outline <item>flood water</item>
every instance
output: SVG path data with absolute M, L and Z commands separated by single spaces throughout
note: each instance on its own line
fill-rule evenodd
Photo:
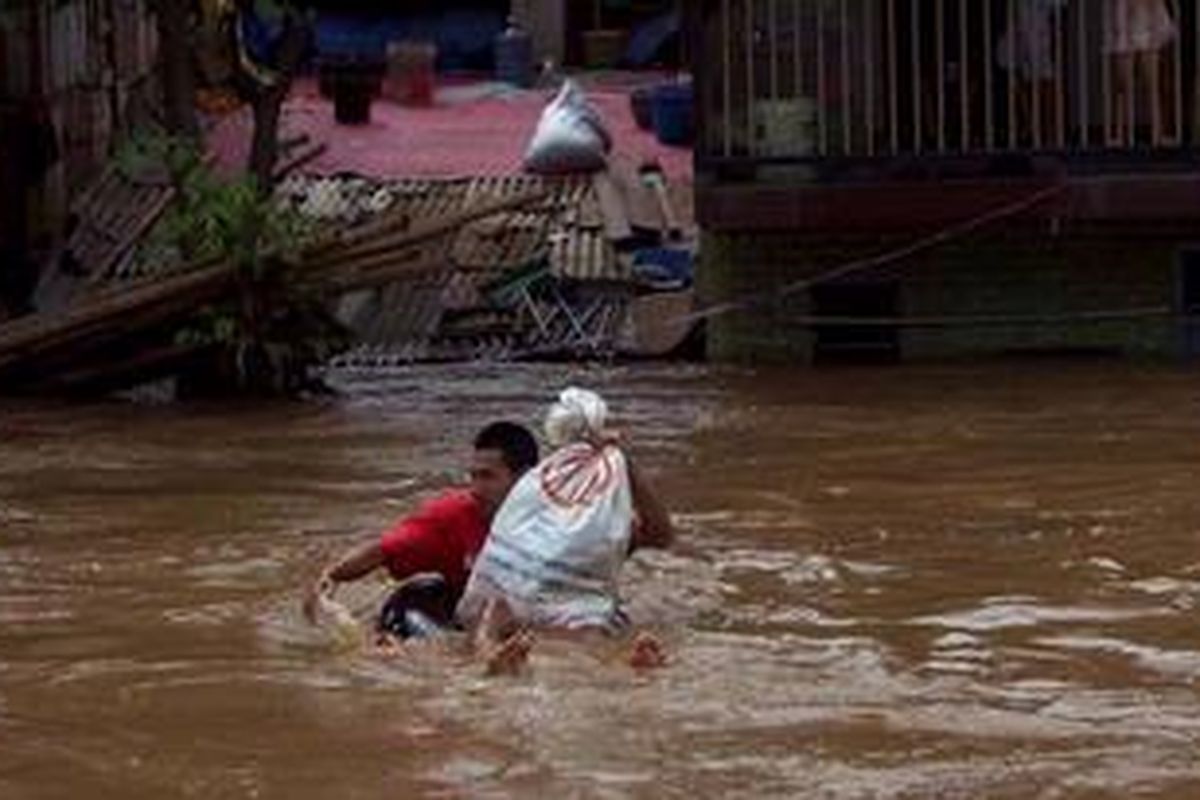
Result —
M 426 369 L 350 383 L 339 400 L 242 407 L 0 405 L 0 798 L 741 798 L 1197 798 L 1200 781 L 1200 373 L 1129 365 L 1025 364 L 805 372 L 742 371 L 700 367 Z M 498 415 L 531 421 L 567 380 L 604 390 L 676 517 L 684 547 L 672 554 L 640 554 L 628 565 L 625 592 L 636 620 L 662 634 L 672 663 L 662 671 L 638 675 L 595 650 L 548 643 L 517 678 L 483 679 L 475 667 L 424 653 L 388 660 L 352 647 L 300 620 L 298 594 L 322 561 L 391 524 L 418 497 L 458 478 L 471 431 Z M 383 585 L 372 581 L 345 596 L 363 614 Z

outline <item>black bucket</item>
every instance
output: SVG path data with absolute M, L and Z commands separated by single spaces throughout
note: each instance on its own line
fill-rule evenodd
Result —
M 369 125 L 373 93 L 369 84 L 357 75 L 340 75 L 334 80 L 333 93 L 335 119 L 338 124 L 349 125 Z
M 654 127 L 653 106 L 653 87 L 635 89 L 630 96 L 631 109 L 638 128 L 644 131 L 652 131 Z
M 335 119 L 338 124 L 349 125 L 364 125 L 370 122 L 371 106 L 375 97 L 379 95 L 382 78 L 382 64 L 375 61 L 361 60 L 347 60 L 328 65 L 328 81 L 333 97 Z

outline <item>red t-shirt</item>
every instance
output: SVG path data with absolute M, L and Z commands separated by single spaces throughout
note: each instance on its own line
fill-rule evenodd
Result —
M 487 536 L 489 527 L 479 500 L 468 490 L 451 490 L 424 503 L 411 515 L 403 519 L 382 536 L 381 543 L 385 566 L 393 577 L 400 580 L 425 572 L 441 573 L 456 596 L 463 591 L 475 559 Z

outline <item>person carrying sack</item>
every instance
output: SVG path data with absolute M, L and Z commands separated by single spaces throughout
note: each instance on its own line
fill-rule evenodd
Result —
M 456 611 L 458 623 L 476 631 L 477 645 L 488 653 L 487 662 L 517 667 L 533 643 L 529 629 L 546 628 L 621 634 L 629 625 L 621 609 L 618 587 L 619 571 L 633 550 L 643 547 L 669 548 L 675 535 L 668 513 L 614 432 L 606 428 L 608 407 L 597 393 L 572 387 L 563 392 L 548 414 L 545 426 L 547 438 L 554 451 L 519 480 L 497 512 Z M 657 643 L 644 635 L 635 640 L 632 660 L 635 666 L 651 666 L 662 660 Z

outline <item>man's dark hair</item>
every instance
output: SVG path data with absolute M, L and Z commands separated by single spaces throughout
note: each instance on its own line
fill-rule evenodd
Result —
M 536 465 L 539 458 L 538 444 L 528 429 L 521 425 L 509 422 L 502 421 L 489 424 L 479 432 L 474 441 L 474 447 L 478 450 L 495 450 L 500 452 L 507 467 L 515 474 L 520 474 Z

